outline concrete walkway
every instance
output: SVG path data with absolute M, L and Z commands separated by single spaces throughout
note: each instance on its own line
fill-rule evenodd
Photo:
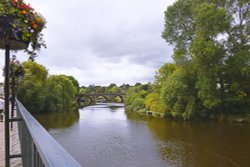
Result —
M 10 149 L 11 155 L 15 154 L 19 154 L 20 152 L 20 146 L 18 133 L 17 122 L 14 122 L 13 125 L 13 129 L 14 130 L 10 131 L 10 145 L 11 145 Z M 4 121 L 2 122 L 0 122 L 0 167 L 5 167 L 5 144 L 4 137 L 5 139 L 4 125 Z M 14 158 L 16 159 L 11 159 L 10 163 L 11 167 L 22 167 L 22 163 L 21 158 Z
M 4 160 L 5 156 L 4 151 L 4 122 L 0 122 L 0 167 L 4 167 L 4 163 L 5 165 Z

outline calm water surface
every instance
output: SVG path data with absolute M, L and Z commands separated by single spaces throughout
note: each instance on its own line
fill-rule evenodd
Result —
M 140 116 L 134 113 L 124 113 L 124 107 L 113 106 L 115 104 L 99 104 L 81 109 L 77 112 L 69 113 L 65 114 L 61 113 L 52 115 L 47 115 L 39 116 L 38 119 L 61 144 L 82 164 L 87 167 L 212 167 L 226 167 L 235 166 L 250 167 L 250 124 L 236 124 L 201 121 L 181 121 L 165 120 L 144 116 Z

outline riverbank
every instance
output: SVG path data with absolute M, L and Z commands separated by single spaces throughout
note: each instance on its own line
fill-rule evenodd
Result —
M 189 120 L 212 120 L 221 122 L 238 123 L 250 123 L 250 115 L 246 115 L 240 114 L 242 115 L 232 114 L 222 114 L 214 116 L 213 116 L 206 118 L 194 118 Z M 168 116 L 165 114 L 149 111 L 129 111 L 125 110 L 126 112 L 130 112 L 137 113 L 139 115 L 154 117 L 162 119 L 169 119 L 178 120 L 181 118 L 175 118 Z

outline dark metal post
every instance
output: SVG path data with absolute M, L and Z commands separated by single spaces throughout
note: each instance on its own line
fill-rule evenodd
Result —
M 15 81 L 14 68 L 12 63 L 11 68 L 11 79 L 12 77 L 11 86 L 11 120 L 14 116 L 14 112 L 15 102 Z M 11 130 L 13 130 L 13 122 L 11 122 Z
M 5 53 L 5 82 L 4 86 L 5 98 L 5 167 L 10 167 L 10 146 L 9 123 L 9 72 L 10 54 L 10 47 L 7 43 Z

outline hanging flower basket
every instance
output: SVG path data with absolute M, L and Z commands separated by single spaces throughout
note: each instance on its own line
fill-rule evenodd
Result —
M 29 42 L 30 41 L 26 41 L 22 40 L 22 34 L 21 32 L 17 32 L 13 31 L 13 30 L 10 23 L 14 21 L 13 20 L 11 17 L 5 16 L 0 16 L 0 48 L 4 50 L 7 44 L 9 46 L 11 50 L 16 50 L 27 49 Z
M 37 49 L 38 51 L 41 47 L 46 45 L 42 38 L 43 36 L 41 32 L 45 26 L 46 21 L 41 15 L 34 11 L 34 9 L 30 7 L 30 5 L 25 4 L 23 0 L 0 0 L 0 48 L 5 50 L 6 45 L 9 45 L 10 49 L 16 50 L 25 49 L 32 55 Z M 31 50 L 28 50 L 29 43 L 31 46 Z

